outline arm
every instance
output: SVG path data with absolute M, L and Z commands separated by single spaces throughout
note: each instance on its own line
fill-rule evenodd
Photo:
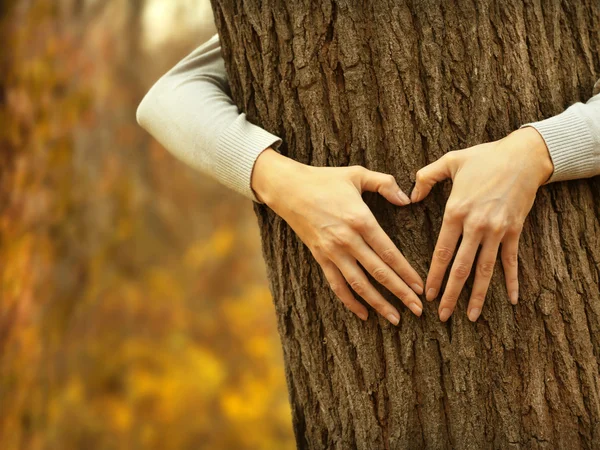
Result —
M 535 128 L 544 140 L 553 163 L 554 168 L 553 173 L 548 182 L 552 182 L 592 177 L 600 174 L 600 93 L 596 93 L 586 104 L 576 103 L 560 114 L 542 121 L 524 125 Z M 600 91 L 600 79 L 596 85 Z
M 280 144 L 280 139 L 247 121 L 244 114 L 240 114 L 229 95 L 226 74 L 217 35 L 179 63 L 153 86 L 138 108 L 138 122 L 172 153 L 191 166 L 213 176 L 221 182 L 254 200 L 263 201 L 287 222 L 312 252 L 338 298 L 359 317 L 366 321 L 368 314 L 366 307 L 355 299 L 350 287 L 393 324 L 398 324 L 401 315 L 369 282 L 358 262 L 417 315 L 421 315 L 423 305 L 413 290 L 422 293 L 423 281 L 382 229 L 360 195 L 365 190 L 378 192 L 395 205 L 404 205 L 410 202 L 392 176 L 370 171 L 361 167 L 326 168 L 303 165 L 268 148 Z
M 539 187 L 548 182 L 590 177 L 600 174 L 600 95 L 596 95 L 585 104 L 577 103 L 555 117 L 527 125 L 498 141 L 479 145 L 463 150 L 451 152 L 417 172 L 417 183 L 411 195 L 412 201 L 420 201 L 429 193 L 434 184 L 448 178 L 453 179 L 453 187 L 445 209 L 443 222 L 435 249 L 426 283 L 426 297 L 430 302 L 438 295 L 446 271 L 462 236 L 439 307 L 440 320 L 446 321 L 454 311 L 458 298 L 474 264 L 477 251 L 482 246 L 477 260 L 475 279 L 467 311 L 470 320 L 476 321 L 482 310 L 500 245 L 507 289 L 511 303 L 516 305 L 518 298 L 518 244 L 524 221 L 532 206 Z
M 214 177 L 219 182 L 256 201 L 250 182 L 253 167 L 257 158 L 266 148 L 278 146 L 281 142 L 279 138 L 247 121 L 245 114 L 239 112 L 228 93 L 229 88 L 218 37 L 217 34 L 185 58 L 156 82 L 139 105 L 137 112 L 138 123 L 159 141 L 171 153 L 192 167 Z

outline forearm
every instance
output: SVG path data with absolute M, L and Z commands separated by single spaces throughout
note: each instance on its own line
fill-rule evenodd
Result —
M 143 99 L 137 111 L 138 122 L 170 152 L 188 165 L 213 177 L 225 185 L 256 201 L 250 183 L 254 163 L 262 151 L 269 147 L 276 147 L 281 141 L 278 137 L 247 121 L 245 114 L 240 114 L 228 93 L 227 79 L 217 38 L 213 38 L 190 54 L 157 82 Z
M 533 127 L 540 133 L 546 144 L 554 166 L 554 171 L 548 182 L 562 181 L 574 179 L 587 178 L 600 175 L 600 95 L 596 95 L 586 103 L 576 103 L 560 114 L 545 120 L 525 125 Z

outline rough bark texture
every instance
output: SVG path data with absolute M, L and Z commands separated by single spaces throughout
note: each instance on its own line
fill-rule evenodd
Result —
M 437 301 L 425 305 L 423 318 L 416 318 L 387 292 L 383 294 L 402 310 L 402 323 L 395 328 L 372 312 L 367 324 L 355 318 L 335 299 L 312 255 L 284 222 L 263 205 L 256 208 L 285 357 L 298 448 L 371 449 L 600 448 L 600 293 L 600 179 L 543 186 L 527 222 L 520 246 L 521 301 L 517 307 L 510 306 L 499 262 L 481 319 L 473 325 L 465 315 L 469 284 L 448 324 L 438 322 Z M 448 151 L 503 137 L 523 123 L 555 115 L 571 103 L 588 99 L 600 71 L 600 2 L 596 0 L 416 0 L 352 2 L 340 1 L 212 0 L 234 98 L 250 119 L 283 138 L 282 153 L 306 164 L 336 166 L 358 164 L 395 175 L 401 186 L 409 190 L 416 170 Z M 397 209 L 376 196 L 365 197 L 379 221 L 419 272 L 425 277 L 439 229 L 450 184 L 437 187 L 424 204 Z

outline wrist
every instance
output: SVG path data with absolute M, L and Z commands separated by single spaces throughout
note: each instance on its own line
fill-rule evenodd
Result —
M 529 157 L 528 160 L 533 169 L 539 186 L 543 185 L 549 180 L 553 173 L 554 167 L 551 157 L 544 139 L 538 131 L 533 127 L 524 127 L 514 132 L 515 135 L 518 135 L 519 141 L 524 144 L 520 146 L 526 153 Z
M 271 148 L 266 148 L 258 157 L 255 162 L 251 178 L 251 187 L 259 201 L 274 209 L 275 205 L 283 187 L 283 183 L 289 184 L 290 179 L 289 174 L 290 170 L 293 170 L 293 166 L 300 164 L 295 161 L 282 155 Z

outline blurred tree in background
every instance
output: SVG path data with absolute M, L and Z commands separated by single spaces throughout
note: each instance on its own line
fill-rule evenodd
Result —
M 266 284 L 254 216 L 248 201 L 214 184 L 176 161 L 135 124 L 135 108 L 153 80 L 215 31 L 207 2 L 151 0 L 24 0 L 0 3 L 0 249 L 0 441 L 2 449 L 277 449 L 293 447 L 289 408 L 273 308 Z M 166 20 L 168 10 L 175 19 L 200 15 L 180 27 Z

